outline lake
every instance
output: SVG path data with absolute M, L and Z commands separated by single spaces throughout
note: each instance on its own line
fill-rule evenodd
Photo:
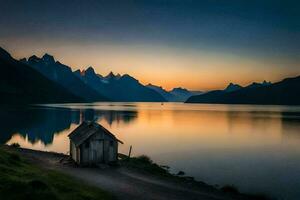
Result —
M 0 142 L 9 144 L 17 142 L 23 147 L 41 150 L 69 153 L 69 141 L 67 135 L 78 126 L 82 120 L 96 120 L 122 140 L 125 144 L 120 146 L 120 152 L 127 154 L 131 144 L 134 155 L 148 154 L 156 163 L 170 166 L 172 172 L 176 173 L 180 170 L 185 172 L 187 176 L 192 176 L 199 180 L 215 185 L 221 186 L 227 184 L 234 185 L 244 192 L 257 193 L 262 193 L 285 199 L 300 199 L 300 107 L 284 106 L 221 105 L 170 103 L 94 103 L 90 104 L 54 104 L 24 107 L 1 107 L 0 116 L 1 120 L 0 131 Z

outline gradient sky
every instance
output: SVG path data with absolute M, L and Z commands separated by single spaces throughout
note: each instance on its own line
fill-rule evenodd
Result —
M 112 71 L 123 74 L 127 73 L 135 77 L 145 84 L 150 83 L 162 86 L 167 89 L 180 86 L 195 90 L 204 90 L 222 88 L 230 82 L 234 82 L 245 85 L 253 81 L 261 81 L 265 80 L 276 81 L 288 76 L 300 75 L 300 3 L 296 0 L 200 0 L 91 0 L 84 1 L 72 0 L 60 1 L 56 0 L 0 0 L 0 46 L 6 49 L 16 58 L 27 57 L 34 54 L 40 56 L 47 52 L 55 56 L 55 58 L 75 69 L 83 69 L 89 66 L 93 66 L 97 72 L 104 75 Z

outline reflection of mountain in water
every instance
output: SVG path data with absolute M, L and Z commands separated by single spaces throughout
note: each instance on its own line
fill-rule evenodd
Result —
M 33 143 L 39 140 L 46 144 L 50 144 L 53 140 L 54 134 L 63 130 L 69 128 L 71 123 L 79 123 L 79 113 L 73 112 L 67 109 L 38 109 L 33 107 L 31 108 L 5 109 L 1 109 L 0 115 L 1 125 L 0 129 L 1 133 L 0 139 L 1 143 L 7 142 L 13 134 L 17 133 L 24 137 L 28 137 L 29 142 Z
M 136 118 L 138 113 L 135 111 L 102 111 L 90 109 L 84 110 L 59 109 L 55 108 L 48 109 L 35 107 L 27 108 L 21 107 L 23 108 L 1 108 L 0 115 L 1 124 L 0 129 L 0 143 L 5 143 L 10 140 L 13 135 L 17 133 L 24 137 L 27 137 L 29 142 L 32 143 L 39 141 L 43 142 L 45 144 L 50 144 L 53 142 L 54 134 L 58 134 L 62 131 L 70 128 L 71 123 L 78 124 L 83 120 L 95 120 L 104 119 L 107 123 L 111 124 L 114 122 L 123 122 L 127 123 Z
M 87 120 L 90 121 L 95 121 L 103 119 L 109 124 L 112 125 L 113 122 L 121 123 L 120 122 L 128 123 L 130 122 L 137 117 L 137 112 L 135 111 L 125 111 L 107 110 L 99 110 L 87 109 L 81 111 L 82 115 L 82 117 L 81 121 Z

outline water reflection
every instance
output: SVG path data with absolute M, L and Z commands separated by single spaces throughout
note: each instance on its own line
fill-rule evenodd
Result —
M 17 108 L 1 108 L 0 113 L 1 126 L 0 127 L 0 143 L 6 143 L 11 140 L 13 136 L 14 136 L 20 139 L 26 139 L 26 142 L 33 144 L 37 143 L 41 143 L 45 146 L 52 144 L 56 134 L 62 134 L 66 130 L 70 130 L 72 125 L 73 124 L 78 125 L 83 120 L 103 120 L 110 125 L 121 122 L 128 123 L 137 117 L 137 111 L 102 111 L 90 109 L 85 109 L 75 110 L 68 108 L 51 108 L 29 107 L 19 107 Z
M 61 104 L 27 108 L 1 109 L 0 116 L 1 123 L 0 130 L 0 142 L 5 143 L 18 142 L 24 147 L 67 153 L 69 146 L 67 135 L 83 120 L 93 120 L 97 121 L 107 128 L 126 144 L 120 146 L 120 152 L 128 153 L 128 146 L 133 145 L 133 155 L 147 154 L 152 157 L 156 162 L 170 166 L 173 171 L 184 170 L 187 174 L 212 184 L 233 184 L 246 192 L 258 192 L 270 194 L 286 199 L 299 199 L 300 178 L 300 107 L 282 106 L 200 105 L 189 105 L 177 103 L 166 103 L 162 105 L 158 103 L 97 103 L 93 104 Z
M 17 133 L 24 137 L 28 138 L 29 142 L 33 143 L 40 139 L 45 144 L 50 144 L 53 140 L 53 135 L 69 127 L 71 123 L 78 123 L 79 116 L 78 113 L 73 113 L 65 109 L 42 109 L 31 108 L 19 107 L 17 108 L 2 108 L 0 114 L 1 125 L 0 128 L 1 136 L 0 141 L 3 143 L 9 140 L 11 136 Z

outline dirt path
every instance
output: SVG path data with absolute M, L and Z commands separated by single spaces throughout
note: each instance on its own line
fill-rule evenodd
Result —
M 27 149 L 19 149 L 18 151 L 27 159 L 45 168 L 58 170 L 77 178 L 86 183 L 101 188 L 114 194 L 118 199 L 125 200 L 200 200 L 218 200 L 243 199 L 238 196 L 234 198 L 223 193 L 213 190 L 209 190 L 206 188 L 200 189 L 202 188 L 192 189 L 191 186 L 173 182 L 168 180 L 164 180 L 156 177 L 135 172 L 122 167 L 117 167 L 113 168 L 109 167 L 99 168 L 82 168 L 62 162 L 66 157 L 65 155 L 31 150 Z

